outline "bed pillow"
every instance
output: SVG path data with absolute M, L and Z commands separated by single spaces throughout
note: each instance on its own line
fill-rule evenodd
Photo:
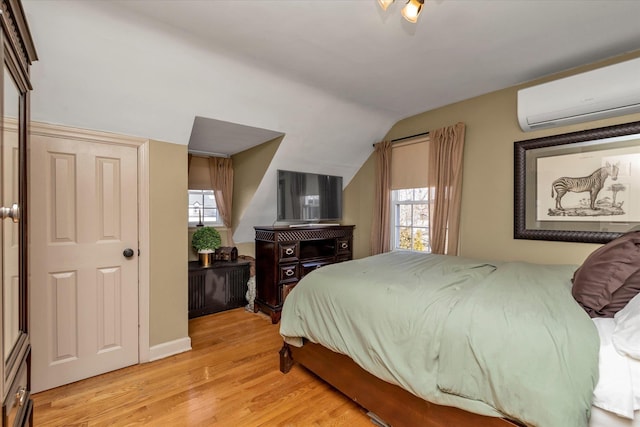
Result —
M 615 327 L 612 338 L 613 345 L 620 354 L 626 355 L 632 358 L 640 360 L 640 294 L 638 294 L 621 310 L 614 315 L 615 323 Z
M 630 419 L 634 419 L 634 387 L 633 379 L 630 373 L 633 366 L 630 359 L 619 353 L 612 343 L 615 326 L 615 320 L 611 318 L 595 318 L 593 321 L 598 331 L 600 340 L 599 361 L 599 378 L 593 393 L 593 405 L 614 413 L 619 416 Z
M 620 310 L 636 295 L 640 292 L 640 230 L 624 234 L 599 248 L 589 255 L 582 265 L 576 270 L 572 279 L 573 284 L 572 293 L 577 302 L 584 308 L 591 317 L 612 317 Z

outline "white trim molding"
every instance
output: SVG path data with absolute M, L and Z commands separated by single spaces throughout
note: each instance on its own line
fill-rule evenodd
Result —
M 184 352 L 192 350 L 190 337 L 184 337 L 182 338 L 152 346 L 150 347 L 149 356 L 150 356 L 149 361 L 151 362 Z

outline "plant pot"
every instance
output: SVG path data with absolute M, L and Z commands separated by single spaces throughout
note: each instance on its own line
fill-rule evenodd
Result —
M 211 257 L 212 253 L 206 252 L 201 252 L 199 253 L 198 253 L 200 265 L 204 267 L 208 267 L 211 263 Z

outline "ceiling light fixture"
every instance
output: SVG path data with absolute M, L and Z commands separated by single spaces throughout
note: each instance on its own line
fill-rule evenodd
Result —
M 395 1 L 393 0 L 378 0 L 378 2 L 381 8 L 386 11 L 389 6 Z
M 401 13 L 404 18 L 408 21 L 412 23 L 416 23 L 421 11 L 423 5 L 425 0 L 409 0 L 402 10 Z
M 416 23 L 419 16 L 422 8 L 424 4 L 424 0 L 408 0 L 406 4 L 401 11 L 402 16 L 408 21 L 412 23 Z M 381 8 L 386 11 L 389 6 L 395 1 L 393 0 L 377 0 Z

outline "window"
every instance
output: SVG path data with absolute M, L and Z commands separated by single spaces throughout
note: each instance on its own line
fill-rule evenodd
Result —
M 213 226 L 214 225 L 223 225 L 219 215 L 213 190 L 189 190 L 188 193 L 189 200 L 188 211 L 189 225 L 194 226 L 201 224 Z
M 430 252 L 429 237 L 429 209 L 428 188 L 414 188 L 412 189 L 405 189 L 393 190 L 391 195 L 392 199 L 392 212 L 391 217 L 392 229 L 392 249 L 416 251 L 421 252 Z

